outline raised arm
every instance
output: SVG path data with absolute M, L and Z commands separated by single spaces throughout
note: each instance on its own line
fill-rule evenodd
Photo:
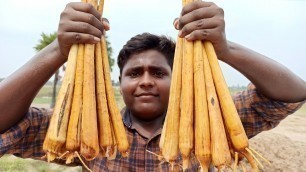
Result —
M 306 85 L 304 81 L 284 66 L 271 59 L 242 46 L 226 40 L 225 31 L 224 10 L 213 3 L 209 2 L 197 1 L 198 2 L 190 3 L 183 8 L 182 13 L 177 25 L 180 30 L 180 36 L 190 40 L 210 40 L 214 45 L 218 58 L 236 69 L 250 80 L 262 94 L 269 98 L 286 102 L 297 102 L 306 100 Z
M 60 66 L 64 64 L 67 60 L 70 48 L 73 43 L 97 43 L 103 32 L 103 26 L 100 20 L 101 16 L 91 5 L 82 3 L 71 3 L 66 6 L 64 11 L 62 12 L 58 29 L 58 38 L 36 55 L 19 69 L 0 83 L 0 133 L 4 132 L 22 119 L 26 113 L 34 98 L 40 89 L 50 78 Z M 104 23 L 106 30 L 109 26 L 105 23 Z
M 293 103 L 302 101 L 306 99 L 306 85 L 305 81 L 300 78 L 292 72 L 287 68 L 279 63 L 271 59 L 240 45 L 236 44 L 232 42 L 228 42 L 229 48 L 229 52 L 220 59 L 233 67 L 239 71 L 251 81 L 261 93 L 267 97 L 277 100 L 285 102 L 289 102 Z

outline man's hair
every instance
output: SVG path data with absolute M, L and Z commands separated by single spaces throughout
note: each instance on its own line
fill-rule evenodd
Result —
M 124 66 L 128 60 L 132 55 L 140 53 L 147 50 L 156 50 L 161 53 L 165 56 L 168 63 L 172 70 L 172 68 L 175 49 L 175 43 L 172 39 L 165 36 L 159 36 L 148 33 L 144 33 L 135 36 L 130 39 L 123 47 L 119 53 L 117 60 L 117 63 L 119 67 L 121 76 L 122 72 Z

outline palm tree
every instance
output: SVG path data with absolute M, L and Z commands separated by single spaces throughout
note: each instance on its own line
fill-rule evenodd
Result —
M 57 36 L 57 34 L 58 33 L 54 32 L 50 34 L 41 33 L 41 38 L 39 41 L 39 42 L 34 48 L 37 52 L 41 50 L 47 46 L 55 40 Z M 53 108 L 55 104 L 56 94 L 57 92 L 56 87 L 60 79 L 59 70 L 57 70 L 54 75 L 53 89 L 52 94 L 52 98 L 50 107 Z M 112 68 L 114 64 L 114 59 L 111 58 L 113 51 L 112 47 L 110 45 L 110 41 L 109 43 L 108 38 L 106 35 L 106 40 L 108 55 L 109 55 L 108 59 L 109 59 L 110 70 L 112 71 Z M 65 66 L 63 66 L 63 71 L 65 71 Z
M 58 33 L 54 32 L 50 34 L 41 33 L 41 40 L 40 38 L 39 42 L 34 48 L 37 52 L 40 51 L 51 43 L 56 39 Z M 56 87 L 59 80 L 59 70 L 57 70 L 54 75 L 53 88 L 52 94 L 52 98 L 50 107 L 53 108 L 55 104 L 56 91 Z

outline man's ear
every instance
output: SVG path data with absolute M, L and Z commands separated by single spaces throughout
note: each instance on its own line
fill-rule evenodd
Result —
M 119 83 L 120 87 L 119 85 L 120 89 L 120 94 L 122 95 L 121 82 L 121 74 L 119 77 Z

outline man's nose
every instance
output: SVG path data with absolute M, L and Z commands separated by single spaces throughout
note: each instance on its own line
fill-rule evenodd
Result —
M 150 72 L 145 72 L 141 78 L 140 81 L 140 86 L 143 87 L 152 87 L 154 84 L 154 78 L 148 73 Z

